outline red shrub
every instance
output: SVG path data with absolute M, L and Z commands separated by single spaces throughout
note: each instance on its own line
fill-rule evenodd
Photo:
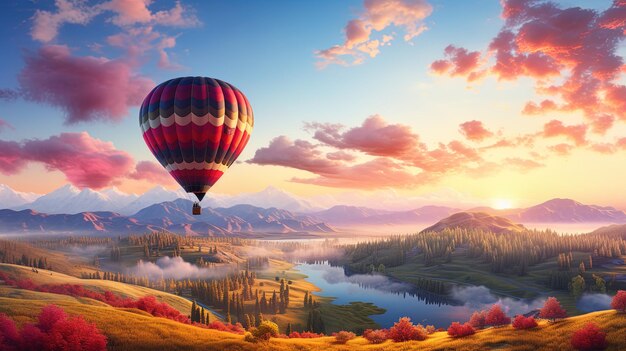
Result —
M 483 328 L 486 326 L 486 322 L 485 322 L 487 314 L 487 311 L 481 310 L 483 311 L 475 311 L 470 318 L 469 323 L 473 328 L 479 329 Z
M 612 300 L 611 305 L 612 308 L 618 311 L 622 312 L 626 312 L 626 291 L 624 290 L 619 290 Z
M 104 294 L 86 289 L 80 285 L 65 284 L 51 285 L 37 285 L 29 280 L 23 280 L 17 281 L 3 272 L 0 272 L 0 278 L 10 285 L 29 290 L 67 295 L 77 297 L 85 297 L 104 302 L 114 307 L 135 308 L 145 311 L 155 316 L 169 319 L 183 323 L 190 324 L 189 318 L 167 304 L 158 302 L 154 296 L 148 296 L 135 300 L 128 298 L 122 298 L 107 290 Z
M 72 351 L 87 350 L 91 351 L 102 350 L 106 350 L 106 338 L 97 328 L 95 324 L 85 321 L 82 316 L 78 316 L 60 320 L 52 327 L 45 339 L 46 347 L 51 350 L 63 350 Z
M 485 322 L 487 325 L 498 326 L 502 326 L 508 324 L 510 324 L 511 320 L 501 309 L 500 305 L 494 304 L 488 312 L 485 318 Z
M 549 297 L 540 311 L 539 318 L 549 319 L 553 321 L 557 319 L 564 318 L 568 315 L 566 312 L 561 306 L 558 300 L 554 297 Z
M 379 344 L 384 342 L 389 338 L 388 334 L 388 330 L 384 329 L 380 329 L 374 330 L 370 329 L 366 329 L 363 334 L 363 337 L 371 343 L 374 344 Z
M 17 347 L 20 342 L 20 336 L 14 321 L 4 314 L 0 314 L 0 350 L 11 350 L 11 347 Z
M 538 325 L 536 321 L 533 316 L 526 317 L 522 315 L 518 315 L 514 318 L 513 323 L 513 327 L 516 329 L 530 329 L 535 327 Z
M 335 338 L 336 343 L 341 344 L 345 344 L 350 340 L 354 339 L 356 337 L 355 333 L 347 331 L 342 331 L 332 334 Z
M 597 325 L 591 323 L 587 323 L 583 328 L 578 330 L 572 335 L 571 342 L 572 347 L 577 350 L 585 351 L 600 350 L 604 350 L 608 345 L 606 339 L 606 333 L 602 332 Z
M 462 337 L 474 334 L 475 333 L 475 329 L 468 323 L 461 324 L 457 322 L 453 322 L 448 329 L 447 332 L 451 337 Z
M 55 305 L 48 305 L 42 309 L 38 317 L 38 322 L 37 326 L 41 331 L 45 332 L 49 332 L 58 321 L 66 319 L 67 315 L 64 310 L 59 307 Z
M 36 325 L 30 324 L 25 324 L 20 333 L 21 340 L 21 350 L 28 351 L 37 351 L 44 350 L 46 343 L 46 334 L 39 329 Z
M 70 351 L 106 351 L 106 338 L 95 325 L 84 320 L 82 316 L 68 318 L 67 314 L 57 306 L 49 305 L 43 309 L 38 318 L 38 324 L 25 324 L 19 335 L 12 320 L 0 314 L 0 350 L 17 350 L 32 351 L 46 350 L 55 351 L 59 350 Z
M 244 334 L 245 331 L 243 327 L 240 323 L 232 324 L 227 324 L 223 323 L 220 321 L 214 321 L 210 323 L 206 326 L 210 329 L 216 329 L 214 330 L 224 331 L 237 334 Z
M 403 317 L 390 328 L 388 333 L 389 337 L 396 342 L 401 342 L 411 340 L 424 340 L 427 338 L 427 334 L 425 330 L 412 324 L 409 317 Z
M 325 335 L 322 333 L 317 333 L 306 331 L 302 332 L 293 332 L 289 334 L 289 338 L 317 338 L 322 337 Z

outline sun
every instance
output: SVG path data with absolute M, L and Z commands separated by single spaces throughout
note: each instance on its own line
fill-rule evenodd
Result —
M 501 210 L 505 209 L 509 209 L 513 207 L 513 202 L 509 199 L 495 199 L 494 198 L 492 207 L 495 209 Z

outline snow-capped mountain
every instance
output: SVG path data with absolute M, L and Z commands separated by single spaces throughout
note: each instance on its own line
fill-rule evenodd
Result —
M 75 214 L 83 212 L 106 211 L 117 212 L 120 208 L 120 204 L 127 204 L 137 195 L 131 195 L 120 192 L 116 189 L 110 189 L 106 192 L 99 192 L 86 188 L 82 190 L 68 184 L 36 199 L 34 202 L 11 207 L 18 210 L 27 209 L 31 209 L 39 212 L 51 214 Z
M 170 190 L 160 186 L 155 187 L 140 195 L 125 193 L 114 187 L 98 191 L 86 188 L 81 190 L 69 184 L 37 198 L 34 194 L 19 193 L 5 185 L 0 185 L 0 208 L 5 208 L 21 210 L 26 209 L 32 209 L 38 212 L 52 214 L 74 214 L 82 212 L 110 211 L 119 213 L 123 215 L 131 215 L 148 206 L 178 199 L 194 200 L 195 196 L 180 190 Z M 259 192 L 232 195 L 213 193 L 208 193 L 201 205 L 209 207 L 230 207 L 241 204 L 245 204 L 263 208 L 275 207 L 301 213 L 322 210 L 309 202 L 289 193 L 274 187 L 269 187 Z
M 212 194 L 208 193 L 202 204 L 211 207 L 229 207 L 241 204 L 245 204 L 263 208 L 269 208 L 274 207 L 294 212 L 299 212 L 306 213 L 322 209 L 295 195 L 272 186 L 270 186 L 259 192 L 253 193 L 245 193 L 234 195 Z
M 30 203 L 34 201 L 41 196 L 40 194 L 21 192 L 17 191 L 6 185 L 0 183 L 0 208 L 10 208 L 20 206 L 24 204 Z
M 151 205 L 169 201 L 173 201 L 180 198 L 183 199 L 190 199 L 191 197 L 181 190 L 169 190 L 161 186 L 157 186 L 138 196 L 126 205 L 120 207 L 117 211 L 121 214 L 128 215 L 136 213 L 142 209 Z

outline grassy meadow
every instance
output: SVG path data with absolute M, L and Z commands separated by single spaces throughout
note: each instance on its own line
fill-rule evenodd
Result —
M 0 290 L 0 313 L 4 313 L 12 317 L 20 324 L 33 321 L 43 307 L 49 304 L 56 304 L 71 314 L 79 314 L 97 325 L 108 338 L 108 348 L 115 351 L 138 350 L 274 350 L 278 351 L 327 350 L 345 351 L 350 350 L 390 351 L 413 350 L 465 350 L 469 351 L 490 350 L 566 350 L 572 333 L 589 321 L 596 323 L 606 332 L 610 350 L 620 350 L 620 346 L 626 339 L 626 314 L 619 314 L 614 311 L 601 311 L 569 318 L 555 323 L 541 322 L 538 328 L 522 331 L 515 330 L 511 327 L 491 328 L 479 331 L 474 335 L 458 339 L 450 338 L 446 332 L 436 332 L 429 336 L 427 340 L 396 343 L 389 341 L 376 345 L 369 344 L 364 338 L 358 337 L 343 345 L 336 344 L 333 337 L 325 337 L 313 339 L 272 339 L 267 342 L 250 343 L 243 340 L 243 335 L 239 335 L 196 327 L 153 316 L 135 309 L 114 308 L 103 303 L 86 298 L 77 298 L 61 295 L 29 291 L 2 286 Z

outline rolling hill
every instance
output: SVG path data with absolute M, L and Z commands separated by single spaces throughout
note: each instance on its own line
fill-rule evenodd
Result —
M 423 230 L 423 232 L 433 231 L 437 232 L 446 229 L 462 228 L 463 229 L 475 229 L 497 233 L 510 232 L 520 232 L 526 229 L 523 225 L 517 224 L 506 218 L 495 216 L 481 212 L 461 212 L 452 215 Z

